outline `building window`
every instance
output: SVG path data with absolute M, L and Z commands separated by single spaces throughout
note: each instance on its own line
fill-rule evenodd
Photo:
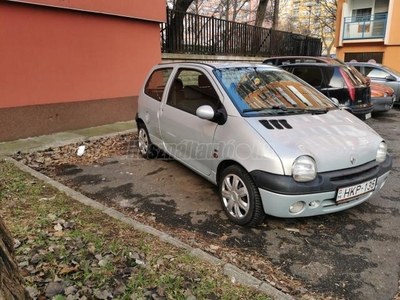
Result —
M 357 33 L 358 32 L 359 33 L 370 32 L 370 25 L 369 23 L 365 23 L 366 21 L 370 21 L 371 19 L 372 8 L 365 8 L 363 9 L 354 9 L 352 12 L 352 21 L 355 22 L 362 22 L 362 23 L 358 25 Z
M 354 22 L 358 22 L 369 21 L 371 17 L 372 9 L 373 8 L 366 8 L 362 9 L 354 9 L 352 12 L 352 21 Z

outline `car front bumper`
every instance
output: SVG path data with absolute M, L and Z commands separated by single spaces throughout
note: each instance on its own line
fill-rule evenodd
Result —
M 374 113 L 379 112 L 385 112 L 390 110 L 393 106 L 395 99 L 396 99 L 394 95 L 393 97 L 373 97 L 372 96 L 371 101 L 373 104 L 373 111 Z
M 250 173 L 259 189 L 264 211 L 268 215 L 285 218 L 307 217 L 326 214 L 341 211 L 357 205 L 365 201 L 379 192 L 384 185 L 389 175 L 392 164 L 392 160 L 388 154 L 386 161 L 380 164 L 372 162 L 365 165 L 346 170 L 330 172 L 319 174 L 317 179 L 308 183 L 297 183 L 289 176 L 274 175 L 260 171 L 254 171 Z M 344 202 L 337 203 L 336 199 L 339 188 L 348 187 L 365 182 L 375 178 L 377 178 L 374 190 L 353 198 Z M 302 205 L 302 208 L 294 212 L 290 211 L 296 206 Z

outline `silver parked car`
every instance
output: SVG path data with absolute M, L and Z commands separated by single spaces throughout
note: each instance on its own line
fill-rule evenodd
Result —
M 390 87 L 394 90 L 396 97 L 394 104 L 400 104 L 400 72 L 383 65 L 371 62 L 350 62 L 346 64 L 353 66 L 365 76 L 369 78 L 373 82 L 384 84 Z
M 254 65 L 233 62 L 224 64 L 198 63 L 174 63 L 157 65 L 150 72 L 139 95 L 137 121 L 140 153 L 146 158 L 155 158 L 160 149 L 218 186 L 222 206 L 230 220 L 240 225 L 253 226 L 262 223 L 266 214 L 284 218 L 313 216 L 340 211 L 358 205 L 377 193 L 384 185 L 392 165 L 385 141 L 370 127 L 347 111 L 339 109 L 334 102 L 300 79 L 281 69 L 263 64 Z

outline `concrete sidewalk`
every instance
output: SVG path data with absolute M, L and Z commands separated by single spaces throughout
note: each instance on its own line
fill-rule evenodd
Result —
M 8 142 L 0 142 L 0 157 L 10 155 L 19 151 L 24 152 L 29 152 L 41 150 L 51 147 L 57 147 L 73 143 L 77 143 L 82 141 L 121 134 L 136 132 L 136 121 L 128 121 L 126 122 L 121 122 L 99 126 L 81 129 L 62 132 L 53 134 L 27 138 Z

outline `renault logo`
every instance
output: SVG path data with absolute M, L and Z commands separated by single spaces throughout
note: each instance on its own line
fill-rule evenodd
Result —
M 350 157 L 350 161 L 352 165 L 354 165 L 356 161 L 355 157 L 352 155 Z

